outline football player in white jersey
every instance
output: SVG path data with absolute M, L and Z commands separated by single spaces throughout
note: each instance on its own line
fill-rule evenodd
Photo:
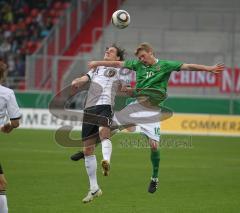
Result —
M 85 165 L 89 179 L 90 189 L 86 197 L 82 200 L 84 204 L 92 201 L 96 197 L 102 196 L 102 192 L 97 182 L 97 178 L 96 174 L 97 166 L 96 156 L 94 155 L 95 145 L 98 138 L 100 139 L 102 146 L 103 161 L 101 162 L 104 176 L 109 176 L 110 162 L 112 150 L 112 144 L 110 140 L 111 134 L 110 126 L 113 114 L 112 108 L 114 105 L 114 101 L 116 93 L 121 88 L 122 82 L 121 76 L 118 68 L 100 66 L 95 69 L 90 71 L 85 75 L 72 81 L 72 89 L 76 91 L 90 81 L 90 86 L 88 93 L 84 111 L 82 130 L 82 138 L 84 146 L 84 151 Z M 124 58 L 124 51 L 115 45 L 112 45 L 105 50 L 104 60 L 109 61 L 117 60 L 122 61 Z M 93 121 L 97 123 L 94 126 Z M 76 154 L 78 155 L 82 153 L 81 152 Z
M 1 84 L 5 77 L 7 72 L 7 65 L 2 61 L 0 61 L 0 129 L 2 133 L 10 133 L 13 129 L 18 127 L 19 125 L 19 120 L 21 117 L 21 115 L 13 90 L 10 89 L 1 85 Z M 7 213 L 8 211 L 6 192 L 6 188 L 7 182 L 4 176 L 3 171 L 3 170 L 0 163 L 0 212 L 3 213 Z

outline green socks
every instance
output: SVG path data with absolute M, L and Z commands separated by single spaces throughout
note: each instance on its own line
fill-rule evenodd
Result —
M 151 159 L 153 171 L 152 178 L 158 178 L 159 169 L 160 157 L 160 150 L 158 149 L 156 150 L 151 150 Z

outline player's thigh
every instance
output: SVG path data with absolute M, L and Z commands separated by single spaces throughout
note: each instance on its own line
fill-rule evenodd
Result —
M 92 139 L 96 139 L 98 136 L 99 131 L 99 127 L 96 125 L 87 123 L 83 123 L 82 126 L 82 141 L 84 141 Z M 88 145 L 90 145 L 89 143 Z
M 100 105 L 100 107 L 99 105 L 97 109 L 97 113 L 100 117 L 101 116 L 102 119 L 99 120 L 99 126 L 102 127 L 109 127 L 109 129 L 112 123 L 112 119 L 113 115 L 112 107 L 109 105 Z
M 112 109 L 110 105 L 102 105 L 104 106 L 99 106 L 98 111 L 99 115 L 105 118 L 103 121 L 103 123 L 100 123 L 99 132 L 99 136 L 102 141 L 105 138 L 110 138 L 111 136 L 111 132 L 110 128 L 112 123 L 112 118 L 113 114 Z
M 137 101 L 134 101 L 125 107 L 120 111 L 115 113 L 114 116 L 114 120 L 116 120 L 122 125 L 137 124 L 135 125 L 143 124 L 154 123 L 160 121 L 161 113 L 160 109 L 158 108 L 150 108 L 143 105 Z
M 138 125 L 140 128 L 140 132 L 144 134 L 150 139 L 154 141 L 155 141 L 159 142 L 160 140 L 160 122 L 154 122 L 156 123 L 152 123 L 138 124 Z
M 88 156 L 93 154 L 95 149 L 97 139 L 99 134 L 98 130 L 98 126 L 86 123 L 83 123 L 82 128 L 82 139 L 84 148 L 83 150 L 85 155 Z

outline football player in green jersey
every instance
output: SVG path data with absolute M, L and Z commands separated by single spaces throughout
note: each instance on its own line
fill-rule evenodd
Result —
M 224 64 L 219 64 L 211 66 L 202 65 L 198 64 L 189 64 L 177 61 L 163 60 L 159 59 L 155 57 L 154 51 L 151 45 L 147 43 L 142 43 L 136 48 L 135 54 L 138 59 L 121 61 L 90 61 L 88 65 L 90 69 L 100 66 L 123 67 L 132 70 L 136 71 L 136 87 L 134 91 L 129 90 L 133 95 L 138 98 L 136 102 L 140 103 L 140 100 L 143 96 L 148 97 L 146 101 L 142 102 L 143 107 L 149 107 L 149 110 L 152 106 L 161 108 L 162 101 L 167 97 L 167 91 L 168 81 L 172 72 L 175 71 L 187 70 L 190 71 L 205 71 L 210 72 L 215 74 L 224 71 Z M 148 137 L 151 150 L 151 157 L 152 167 L 153 171 L 150 184 L 148 188 L 148 192 L 153 193 L 156 191 L 158 183 L 158 179 L 160 156 L 159 146 L 160 136 L 160 122 L 153 122 L 145 123 L 138 122 L 137 125 L 140 126 L 142 132 Z M 130 113 L 132 109 L 128 111 L 123 109 L 125 113 L 129 112 Z M 123 113 L 122 116 L 118 116 L 118 119 L 123 117 Z M 140 116 L 142 115 L 142 112 L 139 112 Z M 143 112 L 146 114 L 148 112 Z

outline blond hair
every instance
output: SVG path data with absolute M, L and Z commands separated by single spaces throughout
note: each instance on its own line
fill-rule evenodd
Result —
M 150 51 L 153 52 L 153 48 L 152 48 L 151 44 L 144 42 L 145 43 L 141 43 L 137 48 L 135 51 L 135 55 L 137 56 L 139 52 L 143 50 L 143 51 L 150 52 Z

